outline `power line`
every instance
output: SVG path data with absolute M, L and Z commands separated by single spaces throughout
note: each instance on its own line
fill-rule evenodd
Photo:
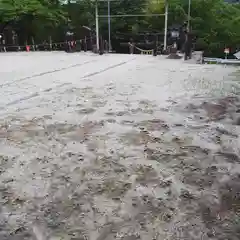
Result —
M 126 14 L 114 15 L 110 15 L 111 19 L 113 16 L 113 18 L 124 17 L 140 17 L 155 16 L 163 16 L 166 14 L 162 13 L 164 14 Z M 98 15 L 98 17 L 102 18 L 106 18 L 110 16 L 108 15 Z

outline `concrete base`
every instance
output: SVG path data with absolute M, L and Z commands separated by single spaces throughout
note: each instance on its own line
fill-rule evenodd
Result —
M 176 53 L 170 53 L 167 57 L 167 59 L 180 59 L 183 57 L 181 56 Z

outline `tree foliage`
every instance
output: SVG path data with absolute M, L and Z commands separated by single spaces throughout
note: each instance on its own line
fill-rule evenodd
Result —
M 95 29 L 95 17 L 94 2 L 90 0 L 4 0 L 0 0 L 0 32 L 9 25 L 17 32 L 22 42 L 28 40 L 33 37 L 38 41 L 47 40 L 50 34 L 56 41 L 62 41 L 66 27 L 70 27 L 76 32 L 81 31 L 81 26 L 85 25 Z M 191 0 L 191 27 L 193 31 L 197 36 L 197 46 L 213 53 L 226 46 L 233 47 L 237 47 L 240 43 L 240 4 L 233 4 L 227 3 L 222 0 Z M 111 19 L 112 36 L 117 35 L 119 32 L 136 34 L 141 31 L 148 30 L 149 32 L 154 31 L 162 32 L 164 27 L 164 16 L 156 17 L 151 17 L 132 17 L 128 18 L 124 17 Z M 120 0 L 111 2 L 111 14 L 125 14 L 164 13 L 165 0 Z M 181 24 L 187 20 L 188 4 L 189 0 L 168 0 L 169 4 L 169 27 L 173 24 Z M 100 18 L 100 31 L 103 36 L 107 37 L 107 18 Z M 107 14 L 107 2 L 99 2 L 99 14 Z

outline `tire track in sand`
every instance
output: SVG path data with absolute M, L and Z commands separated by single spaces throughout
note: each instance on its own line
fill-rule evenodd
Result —
M 0 87 L 4 86 L 8 86 L 16 82 L 20 82 L 25 80 L 37 77 L 39 77 L 43 76 L 47 74 L 54 73 L 61 71 L 70 69 L 76 67 L 82 66 L 90 63 L 97 62 L 97 60 L 91 60 L 93 61 L 88 61 L 84 63 L 80 64 L 76 64 L 63 68 L 58 69 L 51 71 L 44 72 L 39 74 L 37 74 L 20 79 L 13 81 L 10 83 L 5 83 L 7 84 L 0 85 Z M 54 89 L 50 88 L 48 88 L 42 91 L 33 93 L 28 96 L 22 97 L 6 104 L 5 106 L 1 107 L 0 106 L 0 110 L 4 110 L 6 107 L 11 106 L 30 99 L 37 97 L 41 95 L 41 93 L 48 92 L 52 91 Z M 132 59 L 115 64 L 95 72 L 82 76 L 81 79 L 83 79 L 89 77 L 95 76 L 104 72 L 108 71 L 126 64 L 130 62 L 135 60 L 137 58 L 132 58 Z M 56 84 L 55 89 L 69 84 L 71 83 L 62 83 L 64 84 L 57 85 Z

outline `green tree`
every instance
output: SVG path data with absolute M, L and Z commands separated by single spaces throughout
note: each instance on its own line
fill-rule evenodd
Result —
M 5 27 L 9 25 L 17 31 L 22 45 L 25 41 L 29 41 L 33 36 L 36 42 L 47 40 L 50 35 L 56 41 L 62 41 L 67 27 L 72 28 L 78 38 L 81 34 L 83 24 L 94 29 L 95 27 L 95 3 L 90 0 L 8 0 L 0 0 L 0 33 Z M 197 47 L 206 51 L 213 55 L 214 54 L 222 53 L 225 46 L 234 47 L 240 44 L 240 4 L 232 4 L 226 3 L 222 0 L 191 0 L 191 28 L 197 36 Z M 120 33 L 127 33 L 135 35 L 144 30 L 162 32 L 164 28 L 164 16 L 156 17 L 124 17 L 111 19 L 112 38 L 114 38 Z M 111 2 L 111 14 L 115 15 L 120 14 L 133 14 L 156 13 L 164 14 L 165 0 L 121 0 Z M 168 0 L 169 4 L 169 17 L 168 26 L 175 24 L 181 24 L 187 20 L 188 4 L 188 0 Z M 108 30 L 107 18 L 99 18 L 100 32 L 107 40 Z M 99 14 L 107 15 L 107 2 L 99 2 Z
M 0 31 L 3 31 L 6 26 L 10 24 L 12 26 L 19 32 L 20 40 L 21 42 L 29 40 L 29 37 L 38 37 L 43 30 L 43 28 L 50 28 L 54 27 L 61 22 L 65 20 L 65 15 L 61 8 L 62 8 L 59 2 L 55 1 L 39 0 L 2 0 L 0 3 L 0 20 L 2 24 Z

